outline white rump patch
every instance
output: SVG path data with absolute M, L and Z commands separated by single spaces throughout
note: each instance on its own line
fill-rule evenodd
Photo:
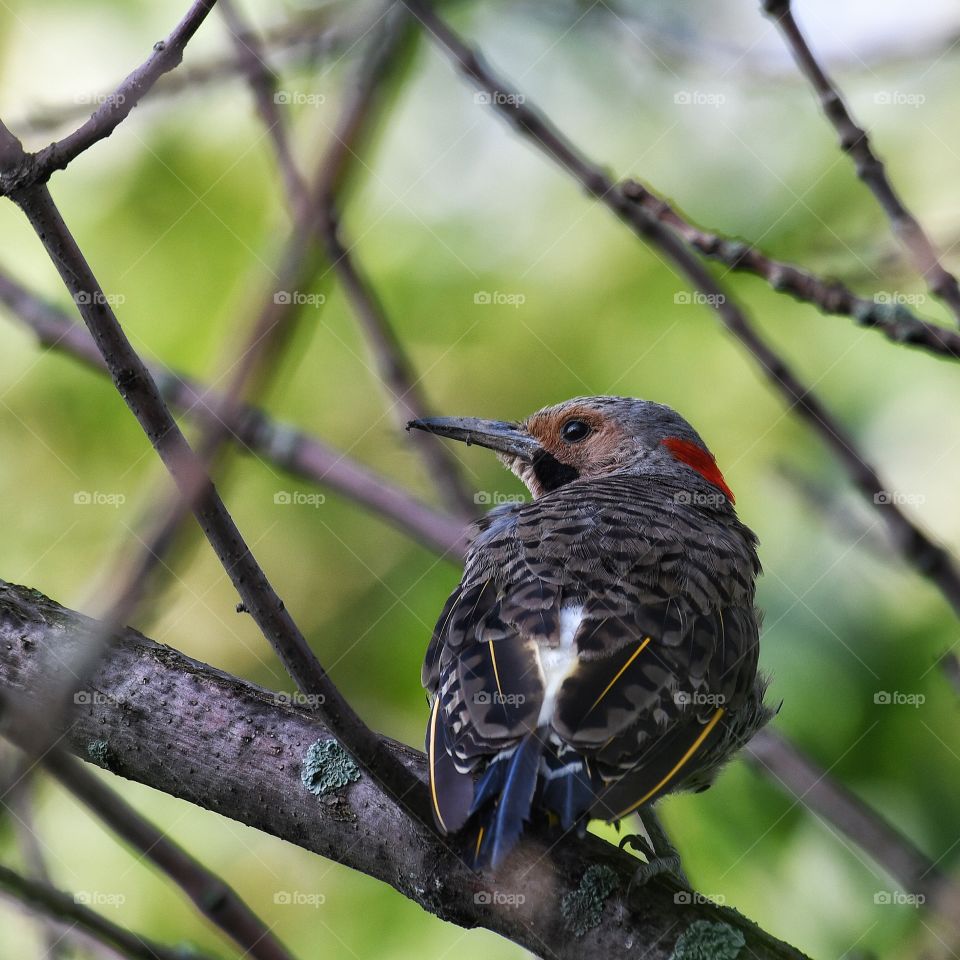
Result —
M 544 689 L 544 695 L 537 722 L 539 727 L 548 727 L 551 722 L 562 683 L 577 665 L 578 655 L 574 639 L 583 620 L 583 607 L 570 607 L 560 609 L 560 632 L 559 643 L 553 647 L 544 643 L 538 644 L 538 654 Z

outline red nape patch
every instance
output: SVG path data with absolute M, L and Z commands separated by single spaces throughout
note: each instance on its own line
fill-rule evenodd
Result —
M 668 437 L 661 442 L 677 460 L 690 466 L 709 482 L 722 491 L 727 497 L 731 503 L 735 503 L 735 496 L 726 483 L 722 474 L 713 456 L 706 450 L 692 442 L 675 437 Z

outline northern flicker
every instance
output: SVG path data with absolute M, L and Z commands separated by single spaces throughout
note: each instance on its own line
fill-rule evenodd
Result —
M 601 396 L 578 398 L 538 411 L 519 424 L 459 417 L 414 420 L 408 426 L 492 449 L 528 487 L 533 501 L 500 505 L 475 523 L 462 579 L 442 610 L 426 655 L 421 679 L 432 699 L 426 737 L 432 807 L 439 830 L 450 834 L 472 825 L 468 846 L 475 865 L 499 867 L 529 821 L 539 816 L 563 830 L 584 829 L 589 818 L 617 821 L 674 791 L 706 789 L 722 764 L 770 718 L 763 701 L 765 682 L 758 674 L 758 614 L 754 606 L 755 580 L 760 571 L 755 535 L 736 517 L 733 495 L 708 448 L 688 422 L 667 406 L 638 399 Z

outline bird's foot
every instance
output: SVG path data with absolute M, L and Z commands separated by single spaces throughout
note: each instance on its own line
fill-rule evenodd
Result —
M 622 850 L 628 845 L 639 851 L 646 859 L 637 868 L 630 882 L 629 887 L 642 886 L 649 882 L 653 877 L 667 874 L 686 888 L 687 881 L 683 871 L 679 854 L 674 850 L 663 855 L 658 854 L 645 836 L 636 834 L 626 836 L 621 839 L 619 845 Z

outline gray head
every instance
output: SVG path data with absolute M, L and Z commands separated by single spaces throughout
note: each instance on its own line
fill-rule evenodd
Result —
M 697 487 L 716 488 L 732 502 L 734 498 L 705 443 L 685 419 L 665 405 L 633 398 L 599 396 L 575 398 L 538 411 L 519 423 L 452 417 L 411 421 L 407 426 L 494 449 L 503 463 L 523 481 L 535 498 L 574 480 L 620 474 L 676 477 Z

